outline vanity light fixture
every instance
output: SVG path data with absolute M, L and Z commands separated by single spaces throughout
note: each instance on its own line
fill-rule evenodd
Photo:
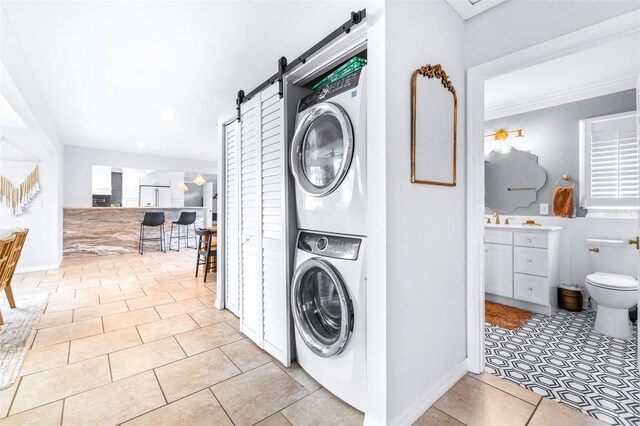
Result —
M 509 148 L 513 148 L 518 150 L 525 151 L 529 151 L 522 129 L 512 130 L 500 129 L 493 134 L 485 135 L 485 137 L 494 137 L 490 147 L 494 150 L 499 150 L 502 152 L 508 152 Z M 517 133 L 517 135 L 510 140 L 508 135 L 512 133 Z
M 201 186 L 202 185 L 206 182 L 201 173 L 198 173 L 196 177 L 193 182 L 197 185 Z

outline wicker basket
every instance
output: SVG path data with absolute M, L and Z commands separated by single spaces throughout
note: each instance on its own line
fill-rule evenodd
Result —
M 580 290 L 575 290 L 563 288 L 558 288 L 558 300 L 559 306 L 563 309 L 570 311 L 578 312 L 582 310 L 583 304 L 583 298 L 582 294 Z

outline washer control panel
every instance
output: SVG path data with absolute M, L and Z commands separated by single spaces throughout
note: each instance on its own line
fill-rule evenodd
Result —
M 362 239 L 313 233 L 309 232 L 300 232 L 298 240 L 298 248 L 307 252 L 315 254 L 320 256 L 348 260 L 357 260 Z

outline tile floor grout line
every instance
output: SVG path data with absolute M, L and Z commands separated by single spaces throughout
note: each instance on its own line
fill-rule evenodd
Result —
M 526 423 L 525 426 L 528 426 L 538 409 L 542 402 L 543 398 L 541 398 L 536 405 L 534 409 Z
M 222 409 L 227 417 L 231 422 L 234 425 L 236 425 L 232 418 L 229 414 L 226 409 L 223 405 L 222 403 L 217 397 L 213 391 L 212 386 L 211 386 L 207 388 L 211 393 Z
M 19 390 L 22 383 L 22 378 L 21 375 L 18 379 L 18 382 L 16 386 L 16 389 L 11 400 L 9 407 L 7 411 L 7 416 L 5 417 L 9 417 L 11 414 L 11 409 L 12 409 Z
M 469 377 L 491 387 L 516 398 L 530 405 L 535 406 L 531 402 L 527 401 L 522 398 L 507 391 L 484 381 L 478 378 L 471 375 L 465 374 Z M 539 405 L 540 399 L 544 398 L 544 396 L 536 393 L 516 383 L 510 381 L 506 379 L 502 379 L 517 386 L 522 389 L 533 393 L 540 398 L 537 403 Z M 492 375 L 493 377 L 499 378 L 498 376 Z M 485 374 L 491 374 L 490 372 Z
M 60 418 L 60 426 L 62 426 L 64 422 L 64 413 L 65 403 L 66 399 L 64 397 L 62 400 L 62 406 Z
M 312 392 L 310 392 L 300 384 L 300 386 L 307 390 L 308 394 L 291 403 L 277 411 L 277 412 L 281 412 L 286 409 L 290 407 L 300 401 L 318 392 L 323 389 L 326 389 L 323 387 L 321 387 Z M 289 423 L 291 423 L 288 417 L 283 413 L 282 414 Z M 271 415 L 275 414 L 276 413 L 272 413 Z M 261 421 L 265 419 L 260 420 Z
M 160 388 L 162 394 L 165 401 L 165 406 L 169 404 L 168 398 L 167 398 L 163 388 L 160 382 L 156 372 L 155 369 L 150 370 L 153 372 L 155 378 L 159 388 Z M 153 411 L 155 410 L 150 410 Z
M 44 406 L 61 400 L 65 400 L 94 390 L 103 387 L 108 386 L 121 381 L 135 376 L 141 374 L 148 372 L 150 370 L 146 370 L 146 371 L 138 373 L 134 375 L 112 382 L 106 383 L 77 392 L 70 395 L 65 396 L 61 398 L 45 402 L 40 405 L 29 408 L 14 414 L 18 414 L 33 410 L 33 409 L 40 408 Z M 98 358 L 96 357 L 90 358 L 91 359 Z M 17 396 L 17 389 L 16 394 Z
M 447 417 L 466 426 L 469 426 L 452 416 L 447 413 L 441 409 L 440 409 L 434 406 L 436 405 L 432 405 L 427 411 L 433 408 L 433 409 L 438 411 L 440 412 Z
M 110 354 L 107 354 L 107 358 L 109 371 L 111 383 L 114 383 L 113 376 L 113 372 L 111 367 Z
M 173 335 L 171 335 L 178 345 L 184 354 L 186 358 L 188 358 L 190 357 L 186 352 L 185 350 L 180 343 L 175 334 Z

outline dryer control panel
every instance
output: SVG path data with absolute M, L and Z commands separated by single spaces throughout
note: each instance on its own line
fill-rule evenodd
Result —
M 326 257 L 348 260 L 357 260 L 361 243 L 362 240 L 355 238 L 334 236 L 334 235 L 319 234 L 307 232 L 300 232 L 297 245 L 300 250 Z
M 298 113 L 316 104 L 327 100 L 337 95 L 357 87 L 358 86 L 361 69 L 358 70 L 338 80 L 337 80 L 301 99 L 298 108 Z

